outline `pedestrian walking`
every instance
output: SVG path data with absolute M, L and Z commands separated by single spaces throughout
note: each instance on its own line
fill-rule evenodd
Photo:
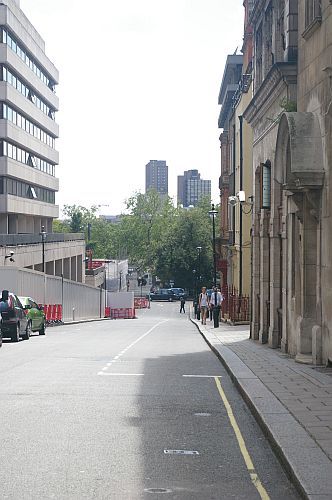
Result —
M 180 298 L 180 314 L 183 310 L 183 313 L 185 313 L 185 299 L 182 295 Z
M 201 313 L 201 323 L 206 325 L 206 319 L 208 304 L 208 297 L 206 291 L 206 287 L 202 287 L 202 290 L 199 297 L 199 306 Z
M 213 291 L 213 287 L 208 289 L 207 290 L 208 302 L 207 317 L 211 322 L 213 318 L 213 304 L 211 304 L 211 296 Z
M 219 322 L 220 310 L 223 298 L 221 292 L 216 288 L 218 287 L 214 287 L 212 294 L 211 293 L 210 303 L 213 308 L 213 312 L 214 328 L 220 327 L 219 326 Z

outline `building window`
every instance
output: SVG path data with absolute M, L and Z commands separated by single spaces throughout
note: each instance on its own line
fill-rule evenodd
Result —
M 55 165 L 51 164 L 44 160 L 6 141 L 0 141 L 0 156 L 8 157 L 17 161 L 24 164 L 37 169 L 54 177 L 55 175 Z
M 306 0 L 305 5 L 305 26 L 306 28 L 316 20 L 322 21 L 321 20 L 321 0 Z
M 260 175 L 260 202 L 261 208 L 266 209 L 270 209 L 271 205 L 271 163 L 268 159 L 266 162 L 261 164 Z
M 322 16 L 321 0 L 305 0 L 305 29 L 302 34 L 303 38 L 308 39 L 316 29 L 318 29 L 321 24 Z
M 48 203 L 55 204 L 55 192 L 47 189 L 31 185 L 24 182 L 18 181 L 5 177 L 0 177 L 0 194 L 7 194 L 30 199 L 36 199 L 39 201 Z
M 6 28 L 2 27 L 1 30 L 1 42 L 8 45 L 20 58 L 36 75 L 40 80 L 54 92 L 55 90 L 55 82 L 50 78 L 46 74 L 26 51 L 19 44 L 16 39 L 12 36 Z
M 55 146 L 55 139 L 47 133 L 38 127 L 11 108 L 6 104 L 2 103 L 2 117 L 10 121 L 31 135 L 35 137 L 43 142 L 52 148 L 56 147 Z
M 45 114 L 55 121 L 55 111 L 51 108 L 29 88 L 10 70 L 6 66 L 2 66 L 0 73 L 1 80 L 8 83 L 14 87 L 20 93 L 29 100 L 38 108 Z
M 37 195 L 34 187 L 30 186 L 29 187 L 29 192 L 30 196 L 34 199 L 37 199 Z

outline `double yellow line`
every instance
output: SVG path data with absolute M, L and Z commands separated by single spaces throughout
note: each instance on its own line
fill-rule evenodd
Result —
M 214 377 L 217 388 L 222 400 L 228 415 L 229 420 L 233 428 L 236 437 L 238 442 L 239 447 L 243 457 L 253 485 L 255 486 L 262 500 L 271 500 L 267 492 L 261 482 L 257 474 L 252 460 L 246 446 L 244 439 L 234 416 L 233 411 L 221 385 L 219 377 Z

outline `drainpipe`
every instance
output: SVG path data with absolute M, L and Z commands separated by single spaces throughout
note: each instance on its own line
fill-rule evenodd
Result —
M 242 251 L 243 245 L 243 216 L 242 205 L 240 202 L 240 225 L 239 230 L 240 230 L 239 253 L 239 296 L 241 299 L 242 295 L 243 287 L 242 283 L 243 279 L 243 249 Z M 239 179 L 240 191 L 244 190 L 243 189 L 243 119 L 242 115 L 239 116 L 240 128 L 239 130 L 240 134 L 240 154 L 239 161 L 240 159 L 239 170 Z
M 236 177 L 236 143 L 235 139 L 236 135 L 236 126 L 234 123 L 233 128 L 233 174 L 234 178 L 233 183 L 233 190 L 232 195 L 235 195 Z M 236 227 L 235 222 L 235 207 L 230 207 L 230 208 L 233 212 L 233 216 L 232 218 L 233 222 L 232 226 L 233 238 L 232 245 L 236 244 L 235 243 L 235 231 Z

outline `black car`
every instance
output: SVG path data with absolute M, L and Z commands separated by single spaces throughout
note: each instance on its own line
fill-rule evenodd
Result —
M 2 338 L 11 338 L 12 342 L 18 342 L 20 338 L 27 340 L 30 338 L 31 328 L 31 323 L 29 322 L 22 304 L 16 295 L 10 292 L 4 290 L 0 299 L 0 309 L 1 319 L 0 326 Z
M 154 292 L 150 292 L 149 296 L 151 301 L 167 301 L 171 302 L 177 299 L 176 295 L 175 294 L 172 290 L 173 289 L 159 289 Z

